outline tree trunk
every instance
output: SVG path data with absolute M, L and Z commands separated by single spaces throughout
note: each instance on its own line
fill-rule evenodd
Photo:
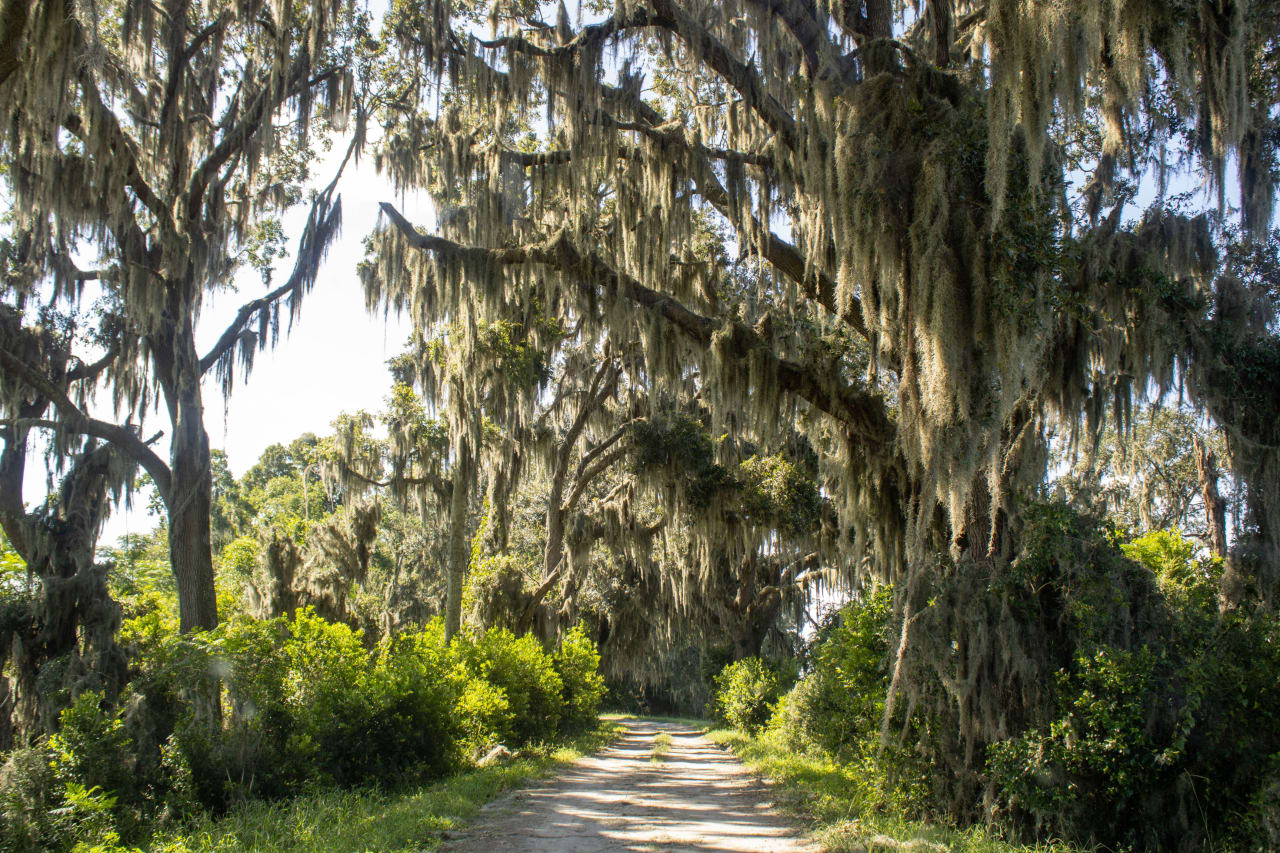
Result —
M 16 731 L 22 740 L 55 730 L 67 693 L 61 689 L 76 684 L 102 690 L 107 700 L 113 702 L 127 676 L 127 659 L 115 642 L 121 616 L 120 608 L 110 597 L 105 570 L 94 563 L 98 531 L 107 512 L 116 451 L 109 445 L 100 445 L 78 456 L 59 488 L 56 502 L 26 515 L 17 496 L 21 493 L 26 435 L 15 427 L 0 457 L 0 519 L 31 574 L 39 579 L 38 594 L 26 605 L 9 614 L 5 646 L 0 655 L 10 679 L 0 678 L 0 742 L 10 743 Z M 60 661 L 51 680 L 46 665 Z
M 203 423 L 200 359 L 195 347 L 191 313 L 178 306 L 171 309 L 171 315 L 186 318 L 155 356 L 173 430 L 170 451 L 171 484 L 167 504 L 169 519 L 170 557 L 178 594 L 181 632 L 212 629 L 218 624 L 217 606 L 212 558 L 211 514 L 212 500 L 211 457 L 208 436 Z
M 461 626 L 461 604 L 464 577 L 470 557 L 467 534 L 467 506 L 472 476 L 472 462 L 467 440 L 463 437 L 456 448 L 450 506 L 449 557 L 445 610 L 445 636 L 447 641 L 457 634 Z
M 1226 501 L 1219 495 L 1218 484 L 1218 472 L 1214 455 L 1206 446 L 1202 439 L 1196 437 L 1193 448 L 1201 494 L 1205 509 L 1210 549 L 1215 556 L 1226 559 L 1227 553 L 1226 524 Z
M 196 472 L 189 472 L 189 477 L 178 476 L 179 467 L 175 466 L 173 482 L 175 489 L 175 505 L 169 512 L 170 557 L 177 588 L 181 633 L 212 629 L 218 625 L 217 605 L 212 562 L 210 520 L 211 498 L 208 489 L 207 469 L 204 478 Z

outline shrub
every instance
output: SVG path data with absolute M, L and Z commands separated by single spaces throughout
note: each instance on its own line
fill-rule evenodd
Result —
M 535 638 L 527 635 L 517 638 L 508 629 L 491 629 L 477 640 L 454 639 L 462 660 L 470 671 L 504 692 L 513 718 L 510 734 L 515 743 L 521 744 L 550 739 L 557 733 L 563 709 L 563 685 L 550 657 Z
M 477 758 L 501 741 L 514 739 L 514 717 L 504 690 L 481 678 L 471 678 L 466 681 L 455 707 L 455 718 L 460 730 L 460 746 L 466 756 Z
M 419 631 L 400 633 L 380 643 L 370 688 L 379 698 L 376 716 L 383 734 L 370 745 L 380 757 L 383 772 L 414 771 L 437 775 L 452 767 L 458 759 L 459 740 L 464 734 L 465 714 L 459 715 L 460 698 L 464 693 L 465 677 L 444 641 L 443 624 L 438 619 Z
M 51 767 L 47 749 L 37 746 L 12 750 L 0 770 L 0 849 L 22 853 L 46 850 L 49 845 L 45 843 L 55 835 L 51 812 L 62 805 L 61 791 Z
M 1069 608 L 1074 653 L 1053 679 L 1054 709 L 1022 733 L 987 747 L 987 769 L 1001 814 L 1023 819 L 1029 829 L 1088 842 L 1150 849 L 1202 845 L 1208 837 L 1230 849 L 1250 847 L 1266 836 L 1275 811 L 1268 805 L 1268 786 L 1276 779 L 1273 757 L 1280 752 L 1280 690 L 1274 674 L 1280 670 L 1280 626 L 1269 612 L 1218 611 L 1216 591 L 1217 561 L 1198 559 L 1197 547 L 1174 532 L 1157 532 L 1123 546 L 1096 547 L 1095 563 L 1079 568 Z
M 60 714 L 60 730 L 48 739 L 50 766 L 58 780 L 63 783 L 108 791 L 118 797 L 132 798 L 136 791 L 136 777 L 133 771 L 133 745 L 118 711 L 111 711 L 104 708 L 102 693 L 83 692 Z
M 233 618 L 212 631 L 180 635 L 166 611 L 151 608 L 127 623 L 121 635 L 132 648 L 138 673 L 116 707 L 106 705 L 99 694 L 83 693 L 62 713 L 59 731 L 31 748 L 12 751 L 0 772 L 0 850 L 115 850 L 139 840 L 148 822 L 167 816 L 182 818 L 203 807 L 217 813 L 243 797 L 282 797 L 313 785 L 393 784 L 404 774 L 437 775 L 502 739 L 514 745 L 547 738 L 592 719 L 603 692 L 596 651 L 581 628 L 573 630 L 553 657 L 535 639 L 496 629 L 479 638 L 445 644 L 441 622 L 385 639 L 371 650 L 358 630 L 325 620 L 308 609 L 270 620 Z
M 768 722 L 774 706 L 785 689 L 784 681 L 777 670 L 758 658 L 751 657 L 729 664 L 715 679 L 716 689 L 711 710 L 712 716 L 739 730 L 749 733 L 756 733 Z
M 580 623 L 566 634 L 553 658 L 553 665 L 562 682 L 563 714 L 560 725 L 562 732 L 580 732 L 595 723 L 606 689 L 603 677 L 599 672 L 600 656 L 595 644 L 589 638 L 584 627 Z
M 796 746 L 819 748 L 838 758 L 849 759 L 861 753 L 869 737 L 878 738 L 889 680 L 889 645 L 886 638 L 891 613 L 892 587 L 882 585 L 861 600 L 849 603 L 820 632 L 811 650 L 812 672 L 797 685 L 787 702 L 787 714 L 793 718 L 787 729 Z

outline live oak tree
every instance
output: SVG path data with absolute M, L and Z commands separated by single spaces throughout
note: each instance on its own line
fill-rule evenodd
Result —
M 1109 418 L 1125 430 L 1133 401 L 1179 387 L 1224 430 L 1233 470 L 1245 486 L 1249 533 L 1236 553 L 1258 600 L 1274 600 L 1280 511 L 1276 401 L 1280 343 L 1272 332 L 1272 291 L 1220 261 L 1220 248 L 1236 230 L 1250 243 L 1266 235 L 1274 198 L 1277 13 L 1272 4 L 1058 3 L 865 0 L 841 3 L 675 0 L 587 4 L 591 19 L 574 23 L 563 4 L 399 2 L 392 17 L 411 74 L 378 162 L 399 184 L 435 188 L 442 210 L 431 234 L 417 228 L 389 204 L 373 244 L 378 292 L 389 301 L 452 306 L 489 322 L 518 321 L 534 307 L 622 344 L 640 332 L 654 386 L 697 380 L 718 433 L 727 428 L 763 441 L 799 428 L 817 453 L 824 491 L 837 503 L 846 577 L 895 581 L 895 662 L 886 720 L 899 700 L 935 711 L 954 726 L 933 743 L 966 768 L 981 765 L 983 746 L 1038 713 L 1056 658 L 1043 643 L 1043 627 L 984 597 L 1017 555 L 1022 501 L 1044 482 L 1049 423 L 1091 442 Z M 726 266 L 702 244 L 707 216 L 726 230 L 732 250 L 757 264 L 753 299 L 725 300 Z M 1168 177 L 1202 174 L 1218 195 L 1208 211 L 1166 193 Z M 970 776 L 956 775 L 957 803 L 973 802 Z M 1135 186 L 1156 189 L 1148 209 L 1134 209 Z
M 2 415 L 16 429 L 33 427 L 106 441 L 148 472 L 167 511 L 183 631 L 216 625 L 210 530 L 211 484 L 209 441 L 203 423 L 202 379 L 215 375 L 227 393 L 236 375 L 248 372 L 254 353 L 278 340 L 282 309 L 292 323 L 342 217 L 335 180 L 315 195 L 288 280 L 243 305 L 210 350 L 196 349 L 196 325 L 206 293 L 229 285 L 235 270 L 249 263 L 268 270 L 282 242 L 277 217 L 298 201 L 318 144 L 332 131 L 344 128 L 354 100 L 353 40 L 361 24 L 342 0 L 290 0 L 281 3 L 112 0 L 96 4 L 46 0 L 31 5 L 6 3 L 0 42 L 0 109 L 4 123 L 3 157 L 12 209 L 13 272 L 3 286 L 6 305 L 31 325 L 38 301 L 74 309 L 89 281 L 97 281 L 114 323 L 85 348 L 80 341 L 66 376 L 46 372 L 8 337 L 0 343 Z M 140 438 L 136 427 L 153 408 L 161 408 L 169 426 L 167 463 Z M 38 414 L 23 408 L 36 397 L 45 401 Z M 111 405 L 90 405 L 100 388 Z M 347 157 L 361 140 L 358 121 Z M 101 419 L 105 407 L 124 423 Z

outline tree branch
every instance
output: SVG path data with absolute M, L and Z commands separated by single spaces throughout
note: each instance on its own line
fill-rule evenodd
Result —
M 625 448 L 616 448 L 610 452 L 600 455 L 593 464 L 585 468 L 580 464 L 573 488 L 563 507 L 563 511 L 567 514 L 573 512 L 582 495 L 591 482 L 615 463 L 625 456 L 626 452 Z M 617 435 L 621 435 L 624 430 L 619 430 Z
M 314 200 L 297 250 L 294 268 L 288 280 L 278 288 L 242 306 L 209 352 L 200 359 L 201 374 L 205 373 L 229 353 L 243 332 L 245 326 L 254 315 L 268 309 L 286 295 L 310 289 L 318 272 L 319 264 L 341 222 L 341 199 L 331 206 L 332 195 L 355 149 L 358 135 L 354 136 L 332 180 Z M 266 344 L 258 340 L 259 349 Z
M 799 143 L 797 123 L 778 100 L 767 92 L 763 79 L 753 66 L 740 60 L 680 5 L 672 0 L 651 0 L 656 14 L 652 24 L 666 28 L 682 40 L 695 55 L 707 63 L 727 84 L 741 95 L 745 104 L 754 111 L 768 128 L 774 132 L 782 143 L 794 151 Z
M 257 94 L 234 127 L 228 130 L 206 159 L 194 172 L 188 185 L 186 209 L 188 218 L 193 218 L 199 215 L 205 193 L 212 178 L 229 159 L 241 151 L 261 122 L 270 120 L 276 109 L 306 89 L 320 85 L 339 72 L 333 68 L 309 78 L 305 63 L 297 61 L 288 76 L 287 82 L 279 91 L 277 97 L 268 97 L 270 90 L 265 89 Z
M 699 314 L 665 294 L 652 289 L 614 269 L 594 253 L 581 254 L 563 230 L 540 245 L 489 249 L 463 246 L 446 239 L 418 232 L 393 205 L 383 202 L 380 208 L 413 248 L 486 265 L 544 264 L 574 277 L 581 288 L 606 287 L 651 312 L 698 345 L 709 349 L 717 335 L 727 334 L 732 353 L 744 357 L 749 353 L 759 353 L 776 376 L 780 388 L 797 396 L 847 425 L 860 439 L 872 442 L 891 442 L 895 432 L 882 399 L 839 382 L 835 376 L 820 375 L 816 369 L 777 356 L 770 343 L 743 322 L 723 323 Z
M 132 458 L 151 475 L 162 498 L 168 503 L 171 490 L 171 477 L 169 469 L 160 458 L 136 432 L 127 427 L 91 418 L 78 408 L 65 393 L 46 377 L 6 350 L 0 349 L 0 364 L 50 401 L 61 417 L 59 428 L 108 441 Z

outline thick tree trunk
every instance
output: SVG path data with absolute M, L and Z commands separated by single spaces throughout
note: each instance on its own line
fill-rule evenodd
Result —
M 155 356 L 173 430 L 170 448 L 171 485 L 167 503 L 169 519 L 170 557 L 177 588 L 181 632 L 216 628 L 218 619 L 212 555 L 211 517 L 212 497 L 211 459 L 208 436 L 204 428 L 201 386 L 202 370 L 195 344 L 190 312 L 179 305 L 170 310 L 172 315 L 185 318 L 170 340 L 162 342 Z
M 447 641 L 457 634 L 461 626 L 461 603 L 464 579 L 470 556 L 467 533 L 467 506 L 472 477 L 472 462 L 468 443 L 464 438 L 459 441 L 455 455 L 450 506 L 449 559 L 445 607 L 445 635 Z
M 218 623 L 217 605 L 212 562 L 210 519 L 211 503 L 207 467 L 202 477 L 198 471 L 188 471 L 185 476 L 178 475 L 179 467 L 175 465 L 173 478 L 175 503 L 169 514 L 170 557 L 177 588 L 180 618 L 180 630 L 184 633 L 215 628 Z
M 26 738 L 54 730 L 67 693 L 58 688 L 76 683 L 101 689 L 108 701 L 114 701 L 127 675 L 126 658 L 114 641 L 122 613 L 108 591 L 105 570 L 94 563 L 98 531 L 107 512 L 115 452 L 109 445 L 101 445 L 78 457 L 60 486 L 56 503 L 26 515 L 20 500 L 27 434 L 15 428 L 0 455 L 0 519 L 15 548 L 38 581 L 39 595 L 11 616 L 0 658 L 14 684 L 0 677 L 0 745 L 12 743 L 14 733 Z M 47 664 L 59 662 L 54 681 L 49 681 Z
M 4 84 L 20 67 L 20 58 L 24 42 L 23 36 L 28 20 L 31 7 L 30 0 L 5 0 L 0 5 L 0 85 Z

